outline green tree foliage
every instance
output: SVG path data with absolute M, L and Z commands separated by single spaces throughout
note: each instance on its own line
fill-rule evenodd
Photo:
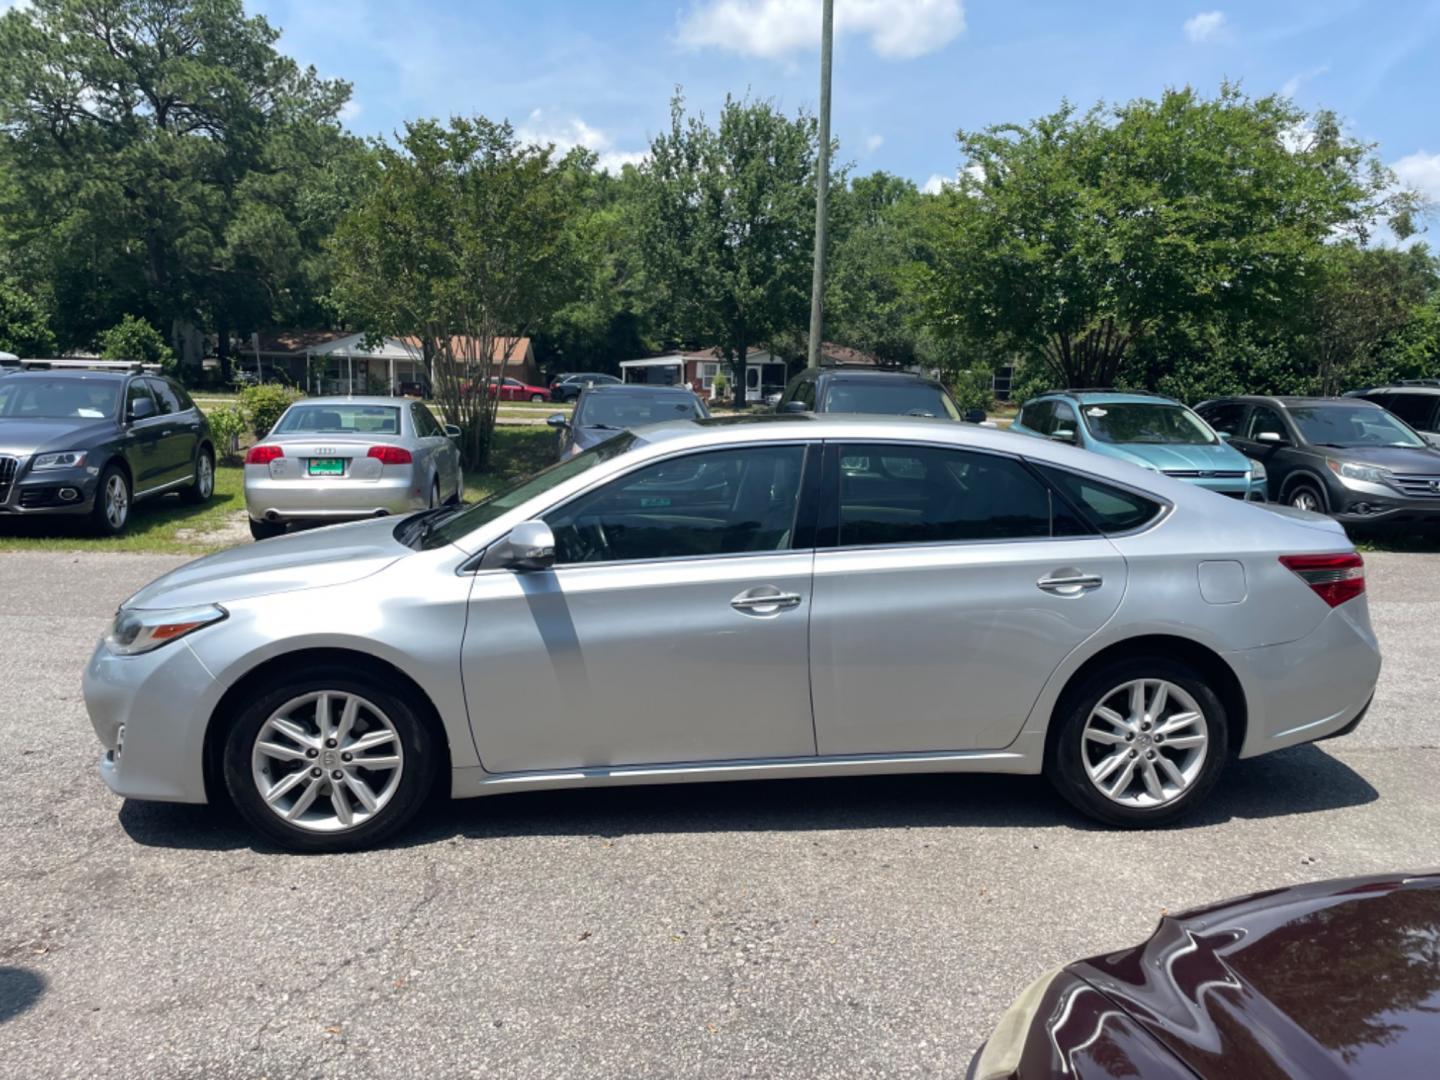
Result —
M 770 102 L 727 99 L 714 128 L 700 115 L 687 115 L 682 96 L 672 99 L 670 128 L 653 141 L 648 159 L 642 166 L 632 220 L 647 296 L 667 332 L 684 341 L 717 345 L 732 368 L 736 405 L 744 407 L 745 358 L 752 346 L 806 323 L 814 223 L 814 191 L 819 132 L 812 116 L 784 117 Z
M 260 16 L 246 16 L 241 0 L 37 0 L 0 18 L 0 170 L 12 179 L 0 187 L 0 217 L 33 274 L 53 287 L 61 344 L 84 345 L 126 313 L 137 313 L 164 329 L 258 327 L 277 317 L 312 311 L 324 274 L 312 255 L 353 193 L 358 145 L 340 131 L 336 118 L 350 91 L 345 83 L 324 81 L 274 50 L 277 32 Z
M 416 338 L 431 363 L 437 400 L 447 421 L 462 427 L 465 457 L 472 466 L 483 462 L 490 442 L 498 401 L 485 390 L 491 377 L 500 375 L 517 341 L 548 314 L 575 300 L 580 288 L 579 262 L 575 248 L 573 162 L 554 162 L 550 149 L 519 145 L 509 124 L 453 118 L 447 127 L 431 120 L 408 123 L 398 146 L 378 148 L 378 181 L 338 226 L 334 247 L 338 258 L 333 300 L 345 318 L 375 334 Z
M 234 464 L 238 456 L 239 441 L 251 427 L 250 419 L 242 409 L 235 405 L 227 405 L 207 412 L 206 416 L 209 422 L 212 434 L 219 448 L 223 464 Z
M 49 357 L 56 351 L 56 342 L 48 324 L 47 314 L 31 293 L 24 289 L 14 280 L 0 277 L 0 351 L 6 351 L 22 357 Z
M 265 437 L 288 407 L 305 395 L 296 389 L 275 383 L 262 383 L 244 388 L 238 395 L 238 406 L 242 415 L 249 423 L 254 435 L 258 438 Z
M 1082 115 L 1068 105 L 1025 126 L 1005 125 L 957 135 L 968 168 L 925 215 L 933 264 L 921 268 L 920 294 L 939 329 L 992 342 L 1000 349 L 1040 360 L 1064 386 L 1109 385 L 1122 381 L 1139 342 L 1161 340 L 1180 329 L 1195 337 L 1285 326 L 1313 301 L 1329 240 L 1366 239 L 1378 221 L 1388 220 L 1402 233 L 1410 228 L 1413 198 L 1393 190 L 1393 179 L 1370 155 L 1370 148 L 1344 136 L 1335 117 L 1322 113 L 1308 118 L 1282 97 L 1251 99 L 1227 84 L 1213 100 L 1185 88 L 1110 110 L 1098 106 Z
M 149 364 L 159 364 L 167 370 L 173 367 L 175 359 L 174 354 L 158 331 L 147 321 L 127 314 L 118 324 L 100 334 L 101 356 L 108 359 L 136 361 Z

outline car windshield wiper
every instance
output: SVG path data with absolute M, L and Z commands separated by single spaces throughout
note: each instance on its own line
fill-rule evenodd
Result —
M 443 520 L 465 509 L 464 503 L 457 506 L 441 506 L 418 512 L 404 519 L 397 527 L 394 533 L 396 540 L 410 547 L 421 547 L 435 527 Z
M 601 423 L 582 423 L 580 426 L 596 430 L 604 430 L 617 431 L 623 429 L 617 426 Z

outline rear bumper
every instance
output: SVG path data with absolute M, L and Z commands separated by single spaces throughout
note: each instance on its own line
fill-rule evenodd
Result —
M 375 480 L 325 480 L 307 477 L 281 480 L 271 479 L 262 468 L 252 466 L 246 468 L 245 491 L 247 510 L 251 519 L 258 521 L 341 520 L 386 514 L 402 514 L 426 507 L 429 495 L 412 473 L 402 477 L 387 477 Z M 252 476 L 252 470 L 261 475 Z
M 1373 698 L 1382 660 L 1362 597 L 1332 609 L 1313 632 L 1295 641 L 1224 655 L 1241 681 L 1247 704 L 1247 732 L 1239 756 L 1243 758 L 1347 733 L 1358 725 Z

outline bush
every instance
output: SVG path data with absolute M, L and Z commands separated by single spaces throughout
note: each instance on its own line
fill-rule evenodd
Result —
M 149 364 L 160 364 L 168 374 L 175 366 L 176 358 L 158 330 L 145 320 L 126 314 L 118 324 L 100 334 L 100 350 L 102 358 L 116 360 L 129 360 Z
M 250 419 L 240 407 L 231 405 L 219 408 L 206 414 L 221 458 L 229 463 L 237 457 L 239 439 L 249 429 Z
M 245 388 L 239 395 L 239 406 L 248 419 L 257 438 L 262 438 L 268 434 L 285 410 L 304 395 L 296 390 L 275 383 L 265 383 Z
M 992 374 L 988 369 L 956 372 L 951 379 L 949 389 L 962 415 L 971 409 L 980 409 L 988 412 L 993 403 L 992 396 Z

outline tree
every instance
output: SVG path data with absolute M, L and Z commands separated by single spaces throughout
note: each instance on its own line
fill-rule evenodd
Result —
M 578 268 L 571 227 L 575 201 L 566 166 L 554 162 L 550 149 L 519 145 L 510 124 L 453 118 L 448 127 L 431 120 L 408 123 L 398 147 L 379 146 L 377 183 L 340 222 L 334 240 L 336 267 L 332 300 L 343 317 L 372 334 L 413 338 L 431 365 L 436 398 L 447 421 L 462 427 L 467 463 L 481 465 L 488 450 L 498 399 L 488 392 L 489 379 L 501 375 L 518 341 L 546 314 L 573 300 L 578 288 Z
M 1315 290 L 1327 241 L 1367 238 L 1376 223 L 1388 218 L 1401 233 L 1409 229 L 1414 197 L 1393 189 L 1393 177 L 1372 158 L 1369 147 L 1346 138 L 1330 113 L 1306 117 L 1282 97 L 1251 99 L 1227 84 L 1213 100 L 1187 89 L 1167 91 L 1159 101 L 1138 100 L 1110 111 L 1100 105 L 1081 115 L 1068 105 L 1026 126 L 1004 125 L 957 135 L 968 168 L 927 210 L 926 226 L 936 261 L 922 271 L 920 288 L 931 317 L 944 331 L 992 340 L 998 348 L 1040 359 L 1064 386 L 1111 385 L 1120 382 L 1137 343 L 1184 325 L 1202 332 L 1292 324 Z
M 785 329 L 806 326 L 814 225 L 814 186 L 819 134 L 813 117 L 785 118 L 770 102 L 726 99 L 715 129 L 701 115 L 687 116 L 681 95 L 672 98 L 670 130 L 654 139 L 648 159 L 642 164 L 633 221 L 648 296 L 664 327 L 680 339 L 699 344 L 715 344 L 731 367 L 736 407 L 745 406 L 745 364 L 749 349 Z
M 173 367 L 175 359 L 174 354 L 158 331 L 145 320 L 127 314 L 119 324 L 100 334 L 101 356 L 108 359 L 131 360 L 148 364 L 159 364 L 168 370 Z
M 0 351 L 10 352 L 23 357 L 45 357 L 53 355 L 56 350 L 54 337 L 50 330 L 46 313 L 33 297 L 12 280 L 0 276 Z
M 347 84 L 322 80 L 273 49 L 278 33 L 260 16 L 246 17 L 241 0 L 37 0 L 0 18 L 0 161 L 9 160 L 12 182 L 0 187 L 0 212 L 31 265 L 52 285 L 62 342 L 82 346 L 126 313 L 139 314 L 178 340 L 192 327 L 228 327 L 241 319 L 253 327 L 287 306 L 295 279 L 311 269 L 302 254 L 316 238 L 298 223 L 324 188 L 325 170 L 353 146 L 335 120 L 350 91 Z

